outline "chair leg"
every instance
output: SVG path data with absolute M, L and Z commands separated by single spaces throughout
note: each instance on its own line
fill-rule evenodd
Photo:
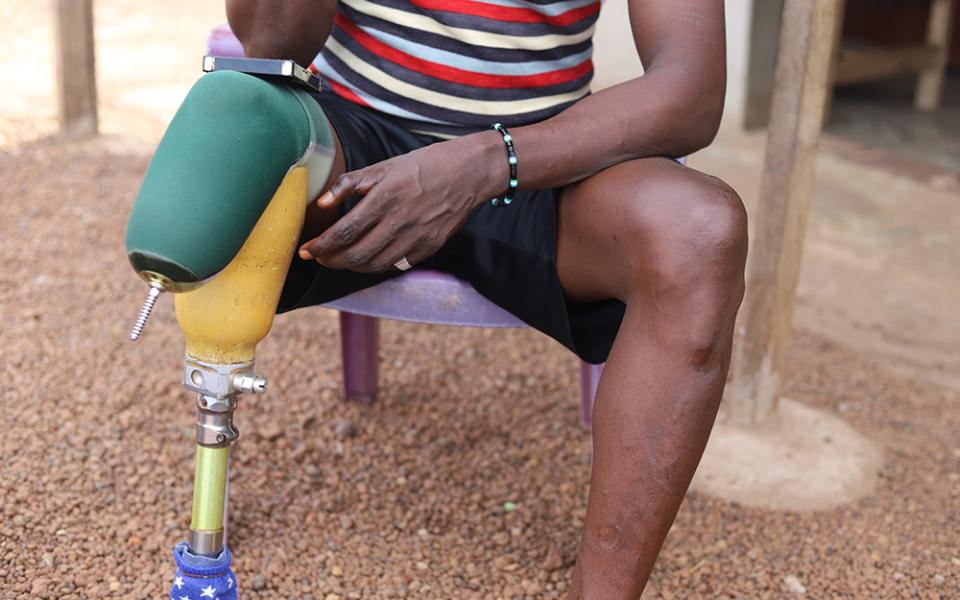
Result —
M 344 399 L 370 405 L 375 401 L 378 388 L 378 319 L 346 312 L 340 312 L 340 325 Z
M 581 361 L 580 368 L 580 419 L 581 425 L 584 430 L 591 430 L 592 415 L 598 384 L 605 364 L 593 365 Z

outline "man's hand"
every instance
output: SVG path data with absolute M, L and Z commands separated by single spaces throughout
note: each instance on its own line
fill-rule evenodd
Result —
M 499 133 L 489 131 L 434 144 L 340 176 L 317 203 L 321 208 L 330 208 L 355 195 L 364 196 L 358 204 L 318 237 L 302 245 L 299 252 L 302 259 L 315 259 L 326 267 L 362 272 L 382 272 L 390 270 L 404 256 L 414 265 L 434 254 L 464 223 L 475 207 L 506 191 L 509 177 L 507 158 Z

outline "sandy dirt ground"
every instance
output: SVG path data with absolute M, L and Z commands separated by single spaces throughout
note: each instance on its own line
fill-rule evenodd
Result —
M 182 339 L 165 297 L 141 342 L 131 345 L 125 337 L 145 291 L 126 263 L 122 243 L 124 222 L 156 139 L 197 72 L 204 32 L 223 17 L 219 2 L 97 0 L 97 17 L 103 138 L 85 142 L 56 141 L 49 22 L 46 3 L 10 0 L 0 4 L 0 241 L 0 383 L 0 598 L 160 598 L 174 575 L 171 549 L 188 527 L 193 458 L 192 401 L 179 385 Z M 271 393 L 243 405 L 236 420 L 244 436 L 234 449 L 230 542 L 246 598 L 560 598 L 567 585 L 587 493 L 591 440 L 577 425 L 576 362 L 565 350 L 536 332 L 476 330 L 384 323 L 380 401 L 370 409 L 340 402 L 337 321 L 332 311 L 312 309 L 280 317 L 258 353 L 259 370 L 271 377 Z M 747 508 L 692 492 L 687 496 L 644 598 L 960 598 L 960 319 L 956 318 L 960 290 L 960 188 L 953 177 L 916 169 L 907 177 L 853 156 L 847 145 L 829 140 L 821 160 L 795 320 L 796 333 L 784 394 L 838 415 L 882 446 L 886 456 L 878 487 L 870 497 L 829 512 L 786 513 Z M 763 139 L 726 132 L 714 147 L 693 159 L 694 166 L 724 176 L 754 205 Z

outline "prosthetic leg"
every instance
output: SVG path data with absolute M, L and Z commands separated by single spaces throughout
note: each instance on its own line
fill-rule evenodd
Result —
M 299 90 L 238 72 L 206 74 L 193 88 L 168 129 L 147 172 L 127 228 L 127 251 L 133 266 L 152 288 L 130 338 L 139 338 L 156 298 L 162 290 L 176 292 L 176 313 L 186 341 L 183 386 L 197 394 L 196 455 L 193 502 L 189 541 L 176 546 L 174 553 L 177 569 L 170 595 L 173 600 L 207 598 L 236 599 L 237 589 L 226 544 L 225 525 L 230 447 L 239 434 L 232 421 L 240 396 L 265 392 L 267 381 L 253 372 L 255 345 L 269 333 L 284 280 L 303 224 L 306 202 L 316 197 L 328 175 L 335 149 L 328 123 L 313 99 Z

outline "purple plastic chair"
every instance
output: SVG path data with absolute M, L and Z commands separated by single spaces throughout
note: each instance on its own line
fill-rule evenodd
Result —
M 523 322 L 483 297 L 468 283 L 438 271 L 416 269 L 398 277 L 323 305 L 340 311 L 340 323 L 344 398 L 368 404 L 375 400 L 378 389 L 378 319 L 382 318 L 423 323 L 494 328 L 525 327 Z M 594 399 L 603 366 L 580 362 L 580 421 L 585 430 L 590 428 Z M 208 36 L 208 51 L 210 55 L 244 57 L 242 46 L 226 23 L 213 29 Z
M 382 318 L 423 323 L 494 328 L 525 327 L 524 323 L 476 292 L 470 284 L 445 273 L 429 270 L 414 270 L 405 274 L 323 305 L 340 311 L 341 346 L 343 365 L 345 399 L 370 403 L 375 399 L 378 386 L 378 318 Z M 594 397 L 603 365 L 591 365 L 581 361 L 580 406 L 580 419 L 584 428 L 589 429 Z

